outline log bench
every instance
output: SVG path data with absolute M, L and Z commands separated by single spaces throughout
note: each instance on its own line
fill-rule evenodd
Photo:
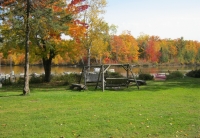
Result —
M 70 87 L 71 90 L 75 89 L 75 88 L 80 91 L 82 90 L 86 90 L 87 88 L 85 85 L 81 84 L 72 83 Z

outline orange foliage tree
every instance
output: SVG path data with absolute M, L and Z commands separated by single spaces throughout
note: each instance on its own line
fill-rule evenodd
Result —
M 145 48 L 146 56 L 147 60 L 151 62 L 159 62 L 159 59 L 161 55 L 160 51 L 159 38 L 158 36 L 151 36 L 149 39 L 146 49 Z
M 50 81 L 51 68 L 52 60 L 58 55 L 64 53 L 70 53 L 67 51 L 69 44 L 80 42 L 79 41 L 79 36 L 84 34 L 87 25 L 79 21 L 76 15 L 81 12 L 88 8 L 88 5 L 80 5 L 85 0 L 72 0 L 69 4 L 64 0 L 52 0 L 50 1 L 46 0 L 40 1 L 42 0 L 31 1 L 30 22 L 30 42 L 29 40 L 30 48 L 30 57 L 38 60 L 38 57 L 42 59 L 45 75 L 45 81 L 48 82 Z M 8 40 L 4 42 L 4 46 L 12 44 L 11 46 L 14 50 L 17 46 L 23 49 L 22 45 L 25 41 L 25 30 L 23 30 L 25 25 L 24 23 L 26 10 L 22 10 L 19 12 L 8 12 L 12 7 L 9 8 L 5 8 L 5 12 L 13 16 L 9 16 L 5 14 L 6 20 L 3 20 L 2 26 L 4 26 L 4 32 L 3 36 Z M 22 0 L 5 1 L 4 5 L 8 5 L 8 3 L 16 2 L 17 6 L 13 10 L 20 11 L 17 9 L 25 9 L 24 5 Z M 63 42 L 60 36 L 64 33 L 72 36 L 73 40 L 68 40 L 71 42 Z M 77 51 L 72 50 L 70 51 L 76 53 Z M 74 45 L 78 47 L 78 44 Z
M 134 62 L 138 61 L 139 51 L 138 53 L 139 48 L 137 42 L 133 36 L 128 32 L 129 33 L 125 32 L 123 34 L 119 35 L 120 36 L 114 35 L 111 39 L 111 49 L 110 54 L 111 52 L 111 58 L 113 62 L 118 63 L 123 63 Z

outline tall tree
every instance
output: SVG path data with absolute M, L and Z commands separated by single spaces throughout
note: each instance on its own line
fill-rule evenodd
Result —
M 111 51 L 112 59 L 114 62 L 121 63 L 135 62 L 138 61 L 139 51 L 138 53 L 139 48 L 137 42 L 133 36 L 131 35 L 129 31 L 124 31 L 121 35 L 117 36 L 118 35 L 113 36 L 111 40 Z
M 105 13 L 104 9 L 107 3 L 106 0 L 86 0 L 85 3 L 90 6 L 87 11 L 83 12 L 82 18 L 83 22 L 87 23 L 88 25 L 87 31 L 85 37 L 83 37 L 81 42 L 82 42 L 84 46 L 88 53 L 87 52 L 88 58 L 88 66 L 90 66 L 91 52 L 91 48 L 97 47 L 100 49 L 101 47 L 97 45 L 95 45 L 96 43 L 96 41 L 101 41 L 102 37 L 105 37 L 101 34 L 104 34 L 106 30 L 106 24 L 104 24 L 103 17 L 100 16 Z M 107 44 L 105 43 L 104 43 L 105 45 Z M 101 40 L 98 40 L 99 39 Z
M 111 40 L 111 45 L 110 43 L 111 47 L 110 49 L 111 51 L 110 50 L 111 56 L 111 60 L 115 63 L 121 62 L 121 59 L 120 54 L 121 48 L 123 44 L 122 40 L 119 36 L 115 35 L 114 35 Z
M 186 41 L 185 49 L 184 56 L 185 63 L 194 63 L 195 61 L 196 52 L 195 45 L 194 41 L 187 40 L 189 41 Z
M 199 50 L 197 52 L 196 59 L 196 63 L 199 64 L 200 62 L 200 47 L 196 50 Z
M 180 38 L 179 38 L 175 40 L 175 44 L 177 51 L 177 56 L 180 63 L 184 63 L 185 61 L 184 60 L 184 56 L 186 43 L 183 37 L 182 37 Z
M 30 91 L 29 86 L 29 42 L 30 28 L 29 23 L 30 9 L 31 7 L 30 0 L 26 0 L 26 16 L 25 21 L 26 31 L 25 29 L 26 33 L 25 46 L 25 62 L 24 73 L 25 71 L 24 78 L 25 78 L 24 83 L 23 94 L 25 95 L 29 94 Z
M 160 60 L 161 63 L 165 63 L 169 61 L 169 44 L 168 40 L 161 40 L 160 47 L 161 47 L 160 52 L 161 53 Z
M 134 62 L 138 61 L 139 52 L 138 51 L 139 49 L 138 44 L 135 38 L 132 36 L 130 31 L 124 31 L 120 36 L 123 41 L 124 48 L 122 49 L 126 50 L 126 55 L 128 63 L 129 62 Z
M 171 62 L 175 62 L 177 59 L 177 55 L 178 53 L 176 45 L 174 41 L 175 40 L 168 40 L 168 44 L 169 56 L 169 61 Z
M 59 52 L 64 52 L 60 50 L 60 46 L 63 45 L 62 41 L 60 37 L 62 33 L 69 34 L 69 27 L 72 23 L 78 26 L 82 25 L 83 26 L 82 22 L 75 23 L 74 20 L 78 21 L 76 18 L 78 13 L 83 11 L 88 8 L 88 5 L 81 5 L 82 0 L 72 0 L 69 4 L 64 0 L 36 0 L 31 2 L 31 6 L 29 22 L 30 22 L 30 41 L 29 41 L 31 52 L 31 57 L 36 55 L 42 58 L 44 68 L 45 76 L 45 81 L 48 82 L 50 81 L 51 67 L 52 61 Z M 21 46 L 21 43 L 25 43 L 25 35 L 22 33 L 26 31 L 23 29 L 25 25 L 25 13 L 21 12 L 11 12 L 13 13 L 5 16 L 7 20 L 4 21 L 4 26 L 8 26 L 4 34 L 9 41 L 6 41 L 9 46 L 8 42 L 14 42 L 14 47 Z M 18 11 L 22 11 L 19 9 L 24 9 L 23 1 L 18 0 L 14 0 L 19 6 Z M 11 15 L 18 20 L 12 20 Z M 7 37 L 11 34 L 12 37 Z M 11 25 L 12 22 L 12 28 Z
M 159 62 L 159 61 L 161 55 L 160 51 L 159 38 L 158 36 L 151 36 L 149 39 L 148 44 L 145 50 L 146 54 L 147 57 L 146 57 L 148 61 L 153 62 L 157 62 L 155 63 Z
M 145 50 L 147 46 L 148 41 L 150 36 L 145 34 L 141 34 L 137 39 L 137 41 L 139 49 L 139 58 L 144 60 L 146 56 Z
M 2 23 L 9 23 L 7 24 L 9 28 L 7 29 L 9 30 L 13 29 L 14 30 L 15 28 L 19 29 L 19 22 L 23 20 L 24 21 L 25 31 L 24 35 L 25 37 L 25 56 L 24 79 L 25 77 L 24 82 L 23 94 L 25 95 L 29 94 L 30 91 L 29 86 L 29 37 L 30 31 L 29 20 L 31 4 L 30 5 L 30 0 L 23 0 L 19 1 L 13 0 L 4 0 L 1 5 L 4 11 L 0 11 L 3 13 L 3 18 L 2 18 L 4 22 Z
M 94 37 L 92 41 L 92 46 L 91 50 L 92 56 L 90 56 L 96 59 L 96 63 L 98 63 L 102 64 L 103 60 L 103 58 L 108 56 L 109 54 L 107 50 L 108 50 L 108 46 L 109 34 L 109 27 L 107 23 L 103 21 L 98 23 L 100 24 L 99 25 L 97 29 L 96 27 L 97 34 L 98 32 L 97 36 L 99 37 Z
M 195 60 L 196 64 L 199 64 L 200 62 L 200 42 L 196 41 L 194 42 L 195 44 Z

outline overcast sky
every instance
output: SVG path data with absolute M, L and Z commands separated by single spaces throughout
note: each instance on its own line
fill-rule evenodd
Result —
M 158 36 L 163 39 L 166 38 L 176 39 L 177 38 L 184 37 L 185 40 L 196 40 L 200 42 L 200 0 L 107 0 L 108 3 L 106 9 L 105 7 L 106 12 L 104 16 L 106 23 L 107 21 L 110 25 L 113 24 L 118 26 L 118 34 L 122 33 L 123 30 L 127 30 L 131 31 L 131 34 L 136 38 L 142 33 L 149 35 L 154 35 Z

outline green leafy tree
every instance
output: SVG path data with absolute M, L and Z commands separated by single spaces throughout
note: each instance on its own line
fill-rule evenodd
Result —
M 108 56 L 108 41 L 109 37 L 108 30 L 109 32 L 109 27 L 107 23 L 102 21 L 103 22 L 99 22 L 99 24 L 98 28 L 95 29 L 102 30 L 98 33 L 98 37 L 95 37 L 92 42 L 91 52 L 92 54 L 91 58 L 92 57 L 96 59 L 96 63 L 98 63 L 102 64 L 103 60 L 104 57 Z
M 16 31 L 20 33 L 17 35 L 21 34 L 24 36 L 25 36 L 24 42 L 25 46 L 25 62 L 24 73 L 25 71 L 24 78 L 24 83 L 23 94 L 26 95 L 30 92 L 29 85 L 29 37 L 30 31 L 29 18 L 30 14 L 31 4 L 30 0 L 23 0 L 19 1 L 11 0 L 4 0 L 1 4 L 1 12 L 3 16 L 2 18 L 3 22 L 2 24 L 6 26 L 5 32 L 7 32 L 4 34 L 10 35 L 10 32 L 7 30 L 18 30 Z M 19 27 L 22 20 L 24 29 L 25 30 L 21 31 L 23 29 Z M 9 43 L 10 43 L 9 41 L 13 42 L 12 41 L 11 39 L 4 40 Z M 17 36 L 16 37 L 12 35 L 16 40 Z M 26 33 L 21 33 L 24 31 Z
M 92 54 L 91 51 L 93 52 L 95 51 L 95 52 L 93 56 L 95 57 L 99 56 L 102 57 L 102 50 L 98 50 L 99 52 L 96 51 L 98 49 L 101 49 L 102 44 L 104 46 L 102 47 L 104 50 L 107 44 L 105 41 L 105 38 L 104 33 L 105 35 L 108 31 L 108 26 L 105 22 L 101 16 L 105 12 L 104 9 L 107 3 L 106 0 L 86 0 L 85 3 L 86 5 L 90 5 L 90 7 L 86 10 L 88 11 L 84 11 L 82 17 L 83 22 L 87 23 L 88 25 L 88 27 L 84 37 L 82 37 L 81 42 L 83 43 L 84 47 L 87 51 L 87 56 L 88 54 L 87 60 L 88 58 L 87 62 L 88 66 L 90 66 L 91 54 Z M 101 46 L 96 44 L 99 42 L 101 43 Z M 95 49 L 94 50 L 90 50 L 93 49 Z M 84 54 L 86 54 L 85 52 Z M 84 56 L 83 54 L 82 56 Z
M 198 48 L 198 50 L 196 58 L 196 63 L 200 63 L 200 48 Z
M 186 42 L 185 51 L 184 55 L 184 59 L 186 63 L 195 63 L 195 59 L 197 54 L 197 45 L 199 44 L 194 41 L 189 40 L 187 41 Z
M 161 47 L 160 54 L 161 52 L 160 61 L 161 63 L 165 63 L 169 61 L 169 59 L 168 50 L 164 47 L 165 48 Z
M 175 45 L 177 49 L 177 56 L 180 63 L 184 63 L 185 61 L 184 60 L 184 56 L 186 43 L 183 37 L 180 38 L 175 41 Z
M 141 34 L 137 39 L 139 50 L 139 59 L 145 59 L 146 55 L 145 49 L 147 48 L 148 42 L 150 36 L 149 35 Z

